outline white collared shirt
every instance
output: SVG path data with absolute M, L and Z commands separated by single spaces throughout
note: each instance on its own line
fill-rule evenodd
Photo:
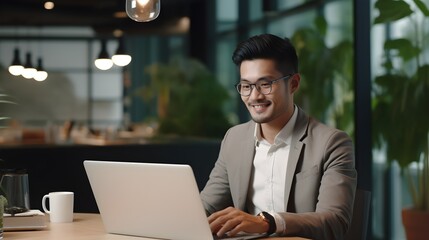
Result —
M 286 173 L 287 165 L 292 137 L 292 133 L 297 117 L 297 108 L 295 105 L 293 114 L 288 122 L 280 131 L 276 136 L 273 145 L 261 137 L 260 128 L 260 124 L 256 124 L 255 131 L 255 154 L 252 171 L 252 175 L 248 193 L 248 212 L 255 215 L 263 211 L 269 212 L 275 217 L 277 228 L 277 233 L 283 232 L 285 228 L 285 224 L 282 218 L 276 212 L 286 212 L 285 200 L 284 197 Z

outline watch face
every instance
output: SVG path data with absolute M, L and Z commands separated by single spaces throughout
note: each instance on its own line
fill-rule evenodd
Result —
M 257 215 L 263 219 L 261 220 L 267 221 L 265 222 L 269 222 L 269 221 L 264 214 L 264 212 L 263 214 L 262 212 Z

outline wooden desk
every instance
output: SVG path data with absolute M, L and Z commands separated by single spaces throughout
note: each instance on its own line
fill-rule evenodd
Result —
M 4 232 L 4 239 L 11 240 L 17 239 L 45 240 L 120 240 L 142 240 L 144 239 L 149 240 L 150 238 L 135 237 L 111 234 L 106 233 L 103 226 L 100 215 L 98 214 L 77 213 L 74 217 L 74 223 L 68 223 L 48 223 L 48 228 L 43 230 L 31 231 Z M 300 240 L 304 238 L 291 238 L 271 238 L 269 239 L 284 240 Z

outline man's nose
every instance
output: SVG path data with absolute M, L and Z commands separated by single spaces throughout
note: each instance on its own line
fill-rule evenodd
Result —
M 252 90 L 249 97 L 253 99 L 258 99 L 263 98 L 264 95 L 261 93 L 260 92 L 257 87 L 258 86 L 252 85 Z

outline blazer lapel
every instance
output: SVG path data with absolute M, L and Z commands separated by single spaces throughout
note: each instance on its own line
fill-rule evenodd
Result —
M 306 135 L 307 131 L 308 124 L 309 122 L 308 117 L 298 106 L 298 116 L 293 130 L 290 150 L 287 168 L 285 184 L 285 197 L 284 195 L 285 203 L 285 211 L 287 211 L 288 202 L 290 195 L 293 179 L 295 175 L 296 167 L 304 145 L 302 141 Z

